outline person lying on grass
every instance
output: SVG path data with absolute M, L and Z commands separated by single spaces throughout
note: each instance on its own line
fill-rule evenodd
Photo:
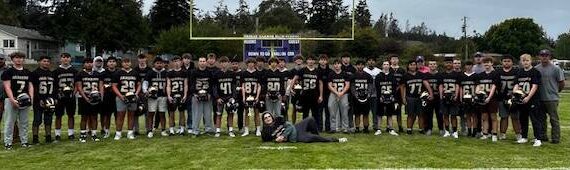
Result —
M 290 122 L 285 121 L 285 119 L 281 116 L 274 117 L 272 113 L 266 112 L 262 113 L 263 126 L 262 133 L 261 137 L 263 142 L 267 142 L 274 141 L 278 143 L 291 142 L 302 142 L 306 143 L 319 142 L 338 142 L 342 143 L 347 142 L 347 138 L 335 138 L 321 137 L 318 132 L 316 123 L 313 117 L 309 117 L 294 125 Z

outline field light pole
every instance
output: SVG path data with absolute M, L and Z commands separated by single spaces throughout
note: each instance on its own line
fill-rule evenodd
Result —
M 468 47 L 467 30 L 467 18 L 465 15 L 462 20 L 463 21 L 462 32 L 464 33 L 464 37 L 465 51 L 465 57 L 464 55 L 465 60 L 468 60 Z

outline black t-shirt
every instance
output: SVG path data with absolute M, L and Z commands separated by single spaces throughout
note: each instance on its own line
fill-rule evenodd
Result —
M 341 67 L 341 69 L 344 70 L 342 71 L 347 73 L 345 74 L 351 75 L 355 73 L 356 72 L 356 68 L 352 65 L 351 64 L 347 65 L 344 65 L 344 63 Z
M 334 72 L 330 72 L 328 76 L 328 82 L 331 83 L 332 83 L 332 87 L 335 88 L 337 92 L 341 92 L 345 87 L 345 83 L 348 82 L 350 82 L 350 77 L 347 72 L 342 71 L 339 73 L 337 73 L 333 71 Z
M 288 84 L 288 80 L 291 79 L 291 71 L 289 70 L 280 70 L 281 74 L 284 76 L 283 81 L 282 85 L 283 84 L 284 86 L 283 87 L 284 91 L 288 90 L 286 89 Z
M 187 78 L 187 72 L 183 69 L 182 69 L 178 71 L 174 70 L 171 70 L 167 72 L 167 77 L 170 81 L 171 90 L 171 94 L 173 97 L 176 93 L 177 94 L 183 95 L 185 89 L 184 88 L 184 83 Z
M 368 91 L 369 85 L 373 85 L 374 81 L 374 79 L 371 75 L 363 71 L 359 72 L 358 71 L 353 74 L 350 82 L 351 84 L 351 88 L 354 88 L 354 90 L 363 89 L 367 89 Z
M 434 74 L 430 73 L 426 73 L 426 79 L 430 85 L 431 88 L 433 93 L 434 99 L 439 99 L 439 85 L 442 83 L 440 82 L 444 76 L 442 76 L 442 73 L 438 72 Z
M 236 83 L 236 92 L 237 96 L 241 96 L 241 84 L 242 80 L 241 79 L 242 71 L 240 70 L 232 70 L 230 71 L 234 74 Z M 240 100 L 243 98 L 238 97 L 238 100 Z
M 38 68 L 32 72 L 31 81 L 34 88 L 34 94 L 39 97 L 37 97 L 33 98 L 37 101 L 49 98 L 49 97 L 56 98 L 55 94 L 57 94 L 55 86 L 57 86 L 56 80 L 54 75 L 52 71 L 39 68 Z
M 220 71 L 216 74 L 215 83 L 217 86 L 217 97 L 220 98 L 236 97 L 236 88 L 237 84 L 236 73 L 232 71 Z
M 423 85 L 423 80 L 425 80 L 425 76 L 423 73 L 417 72 L 414 74 L 408 73 L 404 74 L 403 78 L 402 79 L 401 84 L 405 84 L 406 86 L 406 97 L 418 98 L 421 96 L 420 95 L 425 88 Z
M 273 71 L 271 70 L 266 70 L 262 81 L 265 87 L 264 87 L 267 91 L 268 92 L 277 92 L 282 95 L 286 94 L 285 93 L 286 84 L 282 83 L 286 81 L 287 77 L 284 73 L 278 70 Z
M 440 85 L 443 85 L 443 92 L 450 90 L 454 95 L 459 89 L 456 89 L 456 85 L 460 84 L 460 76 L 457 72 L 453 71 L 449 72 L 443 72 L 439 74 L 441 74 Z M 438 91 L 434 89 L 432 89 L 435 91 Z
M 500 87 L 500 79 L 499 74 L 495 71 L 493 71 L 489 73 L 483 72 L 477 74 L 477 85 L 481 85 L 483 86 L 483 90 L 488 94 L 486 95 L 490 95 L 492 85 L 496 85 L 497 89 Z M 494 95 L 493 98 L 496 98 L 496 95 Z
M 100 82 L 104 81 L 104 75 L 103 73 L 95 72 L 90 72 L 92 71 L 87 72 L 86 70 L 81 70 L 77 75 L 75 79 L 75 82 L 80 82 L 82 87 L 81 87 L 86 96 L 87 95 L 91 92 L 94 91 L 99 91 L 99 86 Z
M 399 96 L 400 94 L 395 91 L 398 87 L 398 82 L 394 76 L 394 74 L 393 72 L 389 72 L 388 74 L 383 73 L 379 73 L 376 77 L 375 79 L 376 83 L 375 84 L 377 92 L 377 96 L 381 96 L 385 91 L 391 91 L 395 96 Z
M 402 81 L 404 74 L 406 74 L 406 71 L 400 67 L 396 68 L 398 69 L 390 68 L 390 70 L 393 74 L 393 76 L 396 80 L 398 83 L 398 87 Z M 395 92 L 398 94 L 395 98 L 396 100 L 401 101 L 401 97 L 400 92 L 401 89 L 398 88 L 398 91 Z
M 103 72 L 101 72 L 103 80 L 104 86 L 104 100 L 110 99 L 114 99 L 116 95 L 112 90 L 112 82 L 117 70 L 113 70 L 113 71 L 107 69 Z
M 165 97 L 166 95 L 166 77 L 167 73 L 166 69 L 164 69 L 160 71 L 155 69 L 151 69 L 151 71 L 147 72 L 146 76 L 144 80 L 148 82 L 148 88 L 154 86 L 158 88 L 157 96 L 160 97 Z
M 462 83 L 460 83 L 462 90 L 463 95 L 468 94 L 472 95 L 473 97 L 475 94 L 476 87 L 477 83 L 477 80 L 476 73 L 473 73 L 469 75 L 465 74 L 467 73 L 462 73 L 461 75 L 460 82 Z
M 320 75 L 319 77 L 318 69 L 316 68 L 312 70 L 310 70 L 307 68 L 302 68 L 297 74 L 299 83 L 303 88 L 303 94 L 308 95 L 319 95 L 319 82 L 321 79 Z
M 112 80 L 112 84 L 117 84 L 117 87 L 122 96 L 129 92 L 136 93 L 137 83 L 141 81 L 137 72 L 132 69 L 130 71 L 126 71 L 123 69 L 116 71 Z
M 199 90 L 204 90 L 211 94 L 213 93 L 213 87 L 212 89 L 213 83 L 213 77 L 214 79 L 212 72 L 207 69 L 203 70 L 198 69 L 194 69 L 189 76 L 190 78 L 190 82 L 191 88 L 189 88 L 190 93 L 193 94 L 197 94 Z
M 142 82 L 143 81 L 146 79 L 147 73 L 151 72 L 152 70 L 152 68 L 151 68 L 147 66 L 148 67 L 146 67 L 142 69 L 139 67 L 135 67 L 134 70 L 135 71 L 139 74 L 139 78 Z
M 531 89 L 533 84 L 534 85 L 541 85 L 541 73 L 537 70 L 534 67 L 529 70 L 520 69 L 516 74 L 516 77 L 514 83 L 519 85 L 520 89 L 526 94 L 530 94 Z M 538 99 L 538 89 L 537 87 L 537 91 L 532 97 L 533 100 Z
M 255 97 L 257 94 L 257 89 L 260 85 L 261 81 L 261 76 L 258 71 L 254 71 L 252 72 L 245 70 L 241 72 L 241 78 L 242 90 L 244 90 L 246 96 L 250 96 L 250 95 Z
M 328 65 L 324 68 L 320 67 L 320 66 L 317 68 L 322 81 L 323 81 L 323 84 L 327 85 L 329 80 L 328 76 L 332 73 L 334 72 Z M 323 93 L 326 95 L 330 93 L 330 90 L 327 88 L 323 88 Z
M 59 67 L 55 70 L 54 71 L 55 76 L 56 74 L 56 78 L 58 81 L 58 89 L 62 91 L 63 87 L 68 86 L 74 89 L 74 80 L 76 75 L 78 71 L 72 67 L 66 69 Z
M 499 75 L 500 79 L 500 86 L 497 86 L 497 95 L 496 95 L 499 100 L 506 100 L 509 93 L 510 94 L 511 93 L 514 87 L 515 75 L 518 71 L 514 68 L 507 72 L 506 72 L 502 69 L 501 69 L 497 71 Z
M 29 84 L 31 73 L 28 69 L 23 68 L 25 69 L 19 70 L 12 67 L 10 68 L 9 68 L 2 74 L 1 79 L 4 81 L 10 81 L 10 83 L 13 95 L 14 98 L 23 93 L 25 93 L 29 95 Z M 8 98 L 7 94 L 5 98 Z

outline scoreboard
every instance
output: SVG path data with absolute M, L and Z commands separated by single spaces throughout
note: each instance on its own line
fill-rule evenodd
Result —
M 289 38 L 297 38 L 300 36 L 294 35 L 244 35 L 244 37 L 249 39 L 244 40 L 244 44 L 243 56 L 244 61 L 250 58 L 256 58 L 260 56 L 264 57 L 268 59 L 272 57 L 283 57 L 287 62 L 292 61 L 295 56 L 301 53 L 301 44 L 299 40 Z M 254 38 L 265 38 L 263 37 L 280 38 L 288 38 L 290 39 L 278 40 L 260 40 Z

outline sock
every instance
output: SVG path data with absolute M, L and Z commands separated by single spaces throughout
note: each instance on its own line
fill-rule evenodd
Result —
M 120 132 L 116 132 L 116 136 L 121 136 L 123 134 Z
M 184 126 L 180 126 L 180 130 L 182 131 L 186 128 Z
M 104 129 L 105 134 L 106 133 L 109 133 L 109 129 Z
M 171 133 L 174 133 L 174 127 L 170 127 L 169 129 Z
M 216 133 L 220 133 L 221 132 L 220 128 L 216 128 Z
M 96 136 L 97 135 L 97 131 L 95 130 L 91 130 L 91 134 L 92 136 Z
M 85 135 L 88 131 L 86 130 L 80 130 L 81 135 Z
M 231 132 L 233 132 L 233 127 L 229 127 L 228 130 Z
M 68 134 L 69 136 L 74 135 L 74 129 L 68 129 Z
M 248 127 L 244 127 L 244 132 L 248 132 L 249 131 Z
M 128 135 L 133 135 L 134 133 L 134 131 L 132 130 L 128 130 L 128 134 L 127 132 Z
M 61 129 L 55 129 L 55 136 L 61 136 Z
M 256 129 L 256 131 L 260 131 L 261 130 L 261 126 L 257 126 Z

